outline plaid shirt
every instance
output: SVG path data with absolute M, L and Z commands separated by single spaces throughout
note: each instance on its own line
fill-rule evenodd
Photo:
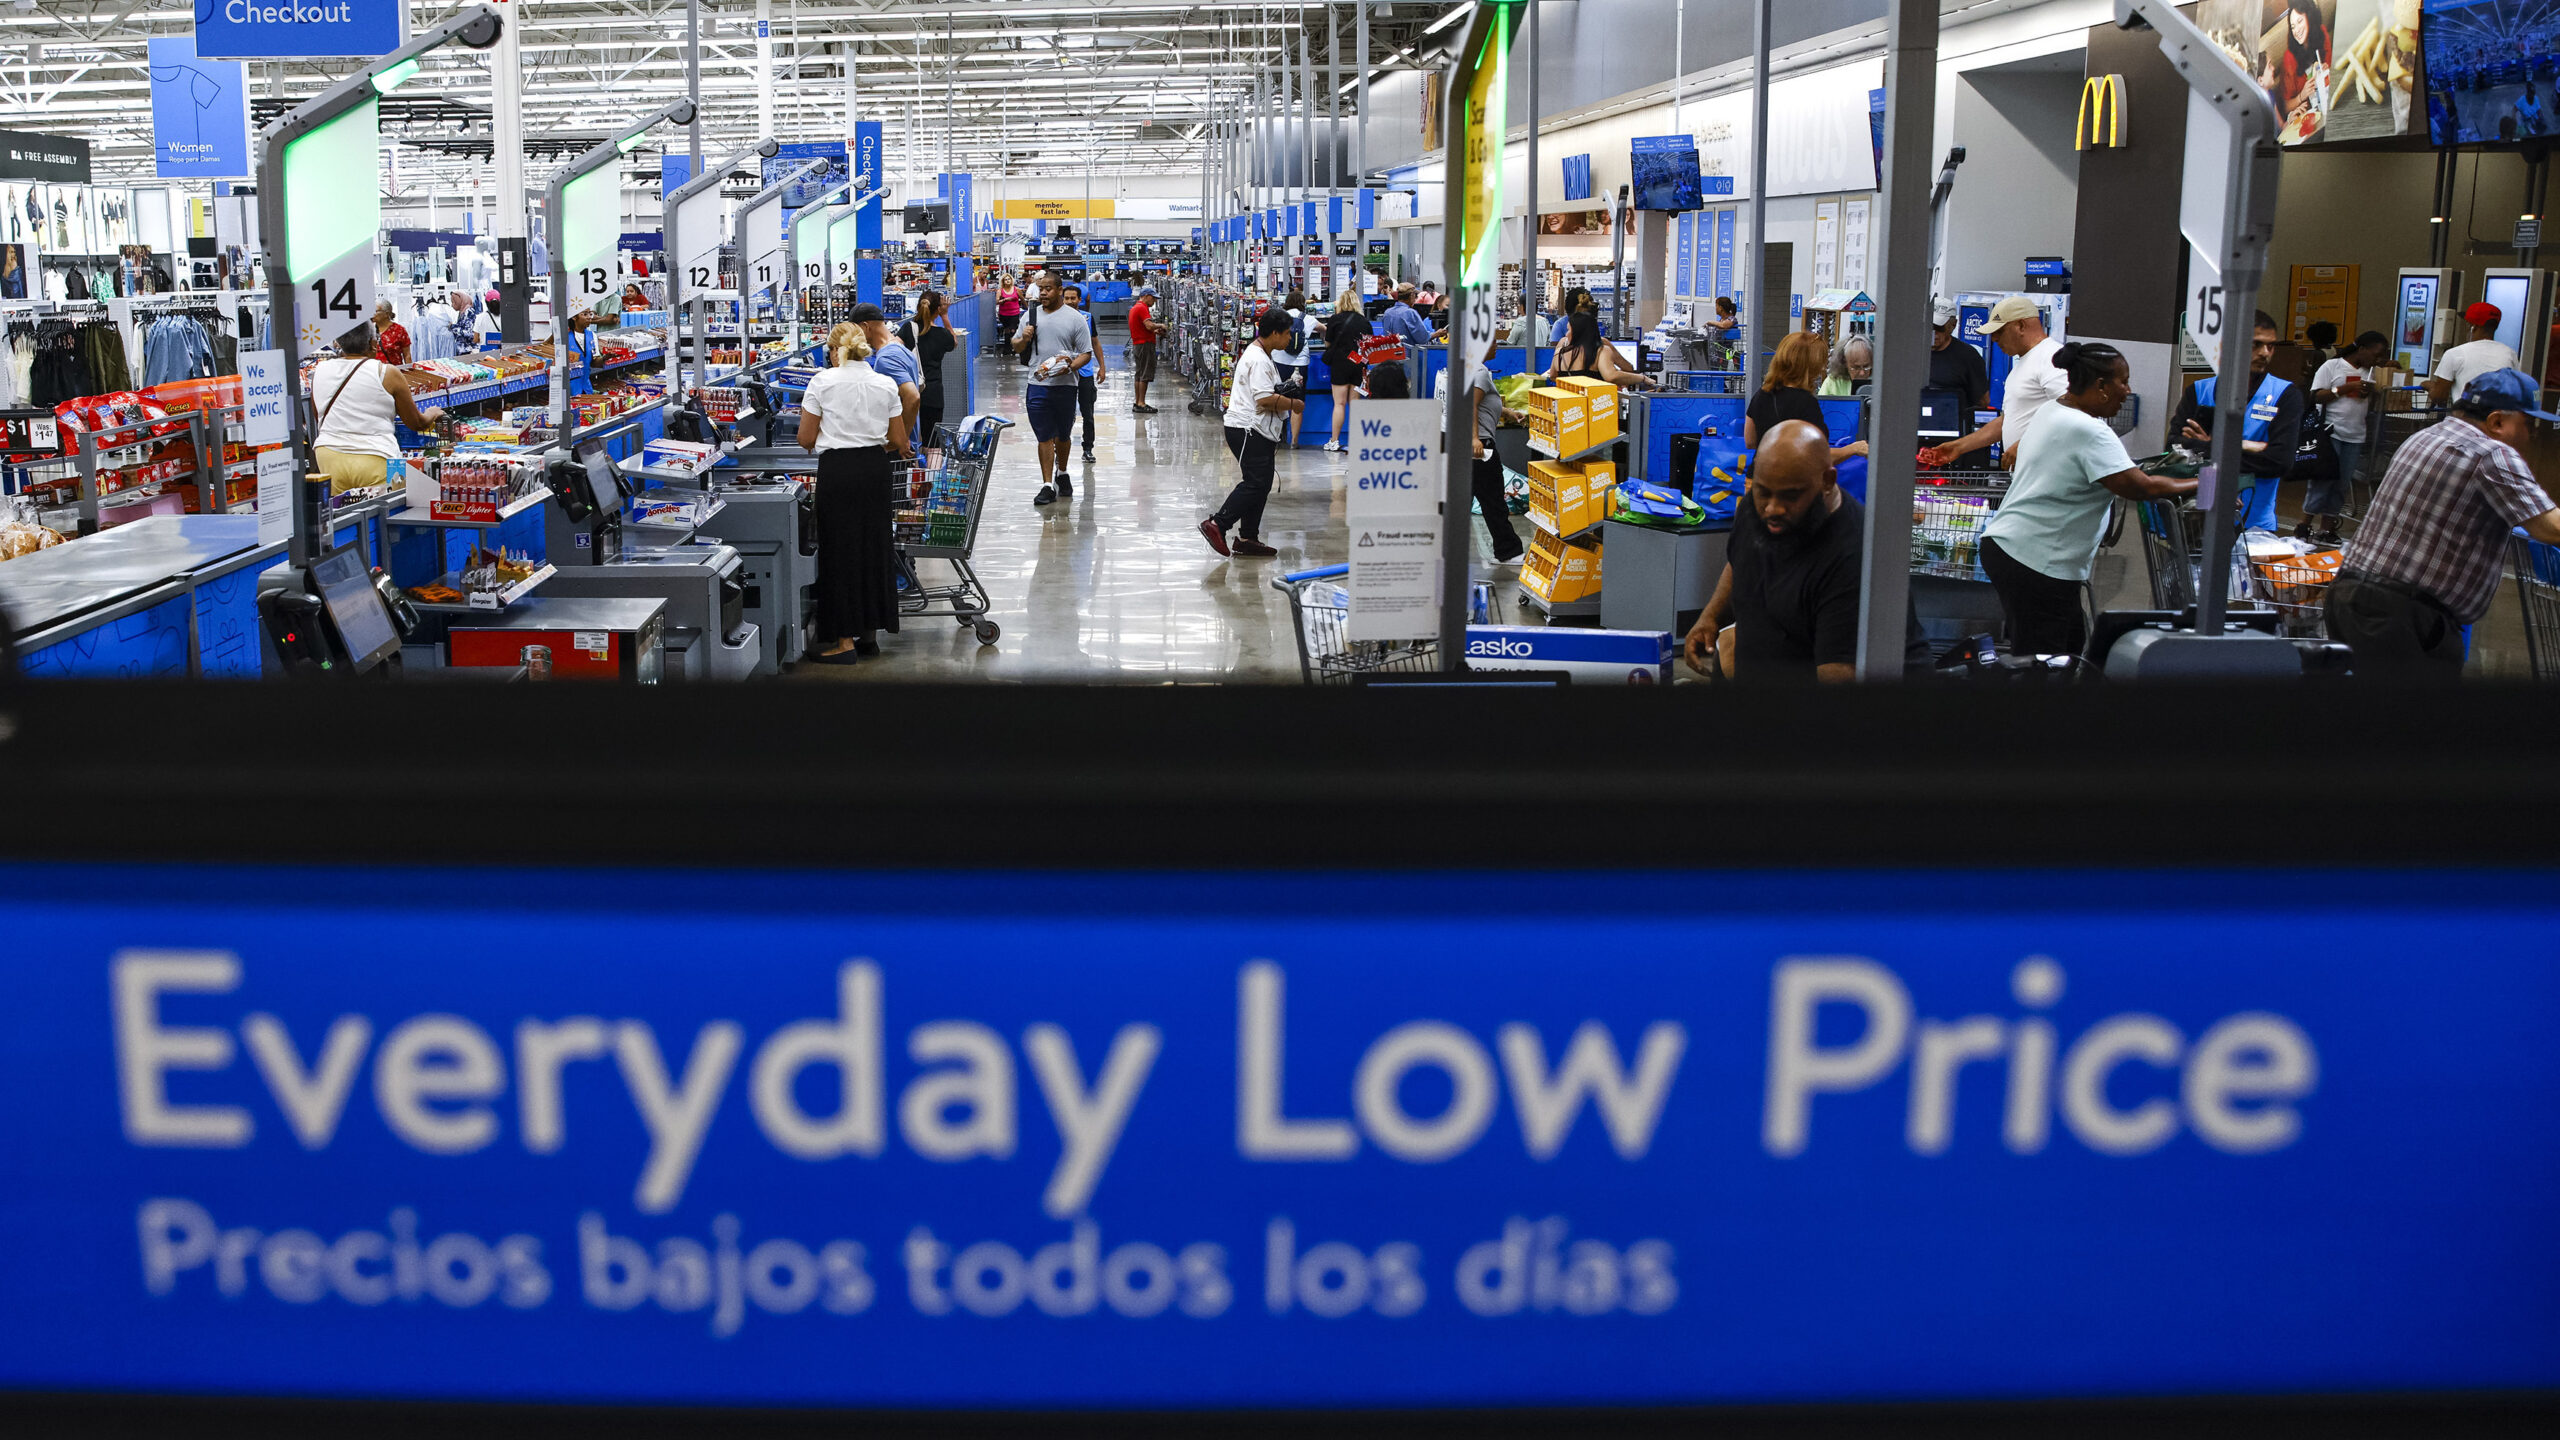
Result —
M 2449 418 L 2413 436 L 2396 451 L 2383 484 L 2346 555 L 2343 568 L 2362 575 L 2416 587 L 2466 623 L 2477 621 L 2491 606 L 2502 577 L 2502 562 L 2511 528 L 2555 508 L 2517 451 L 2460 418 Z

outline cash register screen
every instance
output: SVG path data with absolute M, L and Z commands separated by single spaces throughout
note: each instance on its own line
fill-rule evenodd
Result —
M 400 649 L 400 641 L 385 604 L 356 548 L 351 546 L 321 558 L 313 565 L 312 576 L 355 672 L 366 673 Z
M 1922 391 L 1918 437 L 1924 441 L 1936 441 L 1956 438 L 1965 432 L 1963 394 L 1952 389 L 1926 388 Z
M 601 441 L 590 440 L 578 444 L 574 452 L 584 468 L 592 502 L 599 512 L 615 512 L 622 507 L 623 492 L 611 458 Z

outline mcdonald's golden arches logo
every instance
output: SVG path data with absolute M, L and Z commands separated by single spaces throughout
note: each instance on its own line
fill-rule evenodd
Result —
M 2089 77 L 2085 80 L 2075 127 L 2075 151 L 2093 147 L 2120 148 L 2126 143 L 2124 129 L 2125 83 L 2120 73 Z

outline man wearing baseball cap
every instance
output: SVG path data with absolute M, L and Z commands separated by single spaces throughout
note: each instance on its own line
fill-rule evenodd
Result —
M 1940 298 L 1933 299 L 1932 323 L 1934 327 L 1928 387 L 1954 391 L 1962 396 L 1963 413 L 1968 416 L 1988 406 L 1989 387 L 1987 365 L 1982 353 L 1970 344 L 1957 341 L 1958 309 L 1951 301 Z
M 2465 393 L 2473 380 L 2492 371 L 2516 367 L 2518 358 L 2514 349 L 2493 338 L 2503 318 L 2500 308 L 2483 300 L 2468 307 L 2464 317 L 2469 327 L 2469 340 L 2446 349 L 2425 387 L 2436 406 L 2444 406 L 2452 397 Z
M 862 303 L 854 307 L 847 318 L 863 330 L 867 343 L 873 347 L 872 369 L 898 386 L 910 457 L 923 443 L 916 430 L 924 378 L 920 359 L 890 330 L 884 310 L 878 304 Z
M 2004 466 L 2014 469 L 2020 447 L 2037 412 L 2067 390 L 2066 376 L 2051 361 L 2062 343 L 2048 334 L 2035 300 L 2019 294 L 2003 298 L 1990 311 L 1984 326 L 1985 334 L 2013 362 L 2004 384 L 1999 415 L 1973 433 L 1921 453 L 1922 464 L 1935 468 L 1951 464 L 1958 457 L 2001 443 Z
M 2325 600 L 2330 637 L 2351 647 L 2355 675 L 2378 679 L 2446 683 L 2459 679 L 2466 649 L 2462 628 L 2481 619 L 2497 596 L 2510 529 L 2518 526 L 2545 543 L 2560 544 L 2560 513 L 2519 454 L 2536 421 L 2560 420 L 2541 406 L 2540 387 L 2529 375 L 2509 367 L 2477 376 L 2455 402 L 2449 417 L 2402 444 Z

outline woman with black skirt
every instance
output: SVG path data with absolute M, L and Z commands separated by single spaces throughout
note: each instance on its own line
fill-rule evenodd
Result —
M 942 379 L 944 358 L 956 347 L 956 338 L 948 323 L 948 303 L 940 290 L 928 288 L 918 295 L 914 317 L 901 327 L 900 338 L 917 355 L 924 377 L 915 434 L 911 437 L 915 449 L 920 452 L 933 447 L 942 418 L 944 402 Z
M 821 645 L 810 657 L 820 664 L 849 665 L 878 652 L 876 632 L 899 629 L 892 524 L 907 446 L 898 387 L 867 364 L 872 351 L 859 326 L 838 324 L 829 338 L 830 367 L 814 377 L 803 397 L 798 442 L 820 458 L 815 493 L 818 537 L 815 621 Z

